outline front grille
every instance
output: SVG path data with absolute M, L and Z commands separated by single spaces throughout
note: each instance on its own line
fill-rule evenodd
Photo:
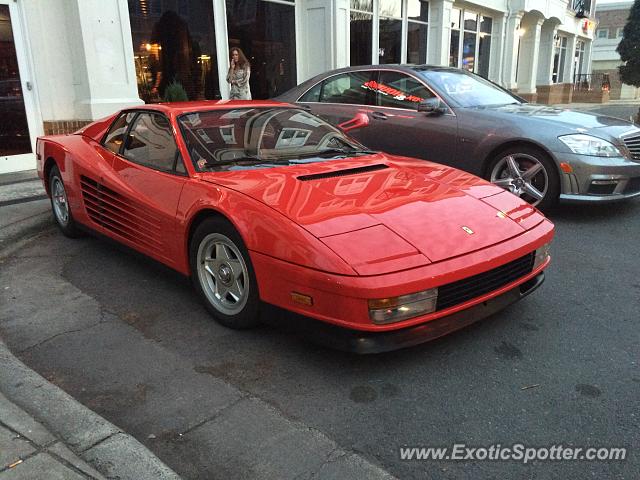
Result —
M 624 191 L 625 194 L 630 193 L 635 193 L 639 191 L 640 191 L 640 177 L 633 177 L 628 181 Z
M 626 146 L 630 152 L 633 159 L 640 160 L 640 135 L 634 135 L 636 136 L 631 136 L 623 139 Z
M 442 286 L 438 288 L 438 295 L 436 311 L 441 310 L 463 303 L 467 301 L 498 289 L 532 272 L 534 262 L 535 252 L 532 252 L 524 256 L 506 264 L 491 270 L 451 283 Z

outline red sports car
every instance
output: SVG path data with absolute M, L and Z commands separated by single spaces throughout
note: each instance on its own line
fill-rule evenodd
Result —
M 256 326 L 264 302 L 295 312 L 332 332 L 347 332 L 334 345 L 361 352 L 376 352 L 416 344 L 452 331 L 495 312 L 531 292 L 542 283 L 549 260 L 548 248 L 555 228 L 538 210 L 501 188 L 465 172 L 437 164 L 369 151 L 344 133 L 367 120 L 358 116 L 338 129 L 302 109 L 275 102 L 237 101 L 160 104 L 128 109 L 91 124 L 72 135 L 41 137 L 37 144 L 38 171 L 51 198 L 55 220 L 64 234 L 73 237 L 85 228 L 111 238 L 145 254 L 192 278 L 208 310 L 222 324 L 236 329 Z

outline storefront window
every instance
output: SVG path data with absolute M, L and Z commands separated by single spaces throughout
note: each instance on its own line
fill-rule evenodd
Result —
M 394 63 L 401 63 L 402 23 L 402 0 L 380 0 L 379 39 L 379 64 Z
M 479 35 L 478 58 L 478 64 L 477 73 L 483 77 L 488 79 L 489 71 L 489 65 L 491 45 L 492 20 L 490 17 L 480 16 L 480 30 Z
M 429 3 L 425 0 L 378 0 L 378 22 L 374 23 L 373 0 L 350 0 L 350 39 L 351 49 L 350 64 L 354 66 L 375 63 L 381 64 L 406 62 L 411 63 L 427 63 L 427 46 L 429 11 Z M 377 58 L 372 58 L 372 48 L 376 35 L 378 40 L 378 53 Z M 404 42 L 406 46 L 406 51 L 402 50 Z M 406 42 L 402 41 L 405 34 Z
M 576 47 L 574 57 L 574 68 L 575 76 L 578 77 L 583 74 L 583 68 L 585 48 L 585 42 L 582 40 L 578 40 L 576 43 Z
M 421 64 L 426 62 L 427 56 L 428 19 L 429 7 L 428 2 L 420 0 L 408 0 L 408 7 L 407 42 L 407 63 Z
M 451 30 L 450 52 L 449 61 L 449 66 L 454 67 L 459 67 L 459 52 L 460 34 L 460 30 Z
M 253 99 L 266 99 L 279 95 L 297 84 L 296 64 L 295 9 L 294 2 L 276 3 L 263 0 L 259 1 L 227 0 L 227 25 L 230 48 L 235 47 L 242 49 L 251 65 L 250 87 Z
M 373 14 L 351 11 L 350 16 L 351 43 L 350 50 L 350 65 L 367 65 L 371 63 L 372 55 L 372 43 L 371 43 L 373 28 Z
M 477 73 L 484 77 L 488 77 L 491 43 L 492 18 L 470 11 L 463 11 L 453 8 L 451 14 L 451 23 L 450 54 L 449 65 L 454 67 L 463 68 L 469 71 Z
M 554 59 L 553 64 L 552 83 L 562 83 L 564 80 L 564 72 L 566 59 L 567 41 L 567 37 L 563 36 L 555 36 L 554 43 Z
M 128 0 L 134 56 L 139 96 L 146 102 L 164 101 L 167 86 L 173 82 L 180 85 L 190 100 L 213 99 L 220 98 L 216 57 L 213 5 L 211 0 L 183 0 L 179 2 L 162 2 L 158 0 Z
M 373 7 L 372 0 L 351 0 L 350 25 L 350 65 L 354 66 L 361 65 L 369 65 L 372 61 L 372 47 L 373 25 Z

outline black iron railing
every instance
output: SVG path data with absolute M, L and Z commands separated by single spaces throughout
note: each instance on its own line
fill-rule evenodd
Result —
M 610 90 L 611 86 L 610 77 L 608 73 L 593 73 L 589 74 L 574 74 L 573 85 L 573 91 L 579 91 L 606 90 Z
M 577 18 L 585 18 L 590 16 L 591 10 L 591 0 L 570 0 L 569 4 L 569 8 L 575 12 Z

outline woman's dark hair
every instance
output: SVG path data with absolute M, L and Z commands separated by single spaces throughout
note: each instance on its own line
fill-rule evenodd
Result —
M 247 59 L 242 50 L 238 47 L 232 47 L 230 50 L 230 59 L 232 58 L 234 51 L 238 51 L 238 66 L 241 68 L 245 68 L 245 66 L 249 65 L 249 63 Z

